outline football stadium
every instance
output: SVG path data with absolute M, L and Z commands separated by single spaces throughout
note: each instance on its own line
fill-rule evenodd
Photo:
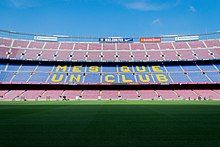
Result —
M 193 32 L 184 34 L 148 35 L 127 36 L 123 37 L 99 36 L 50 35 L 30 32 L 14 31 L 6 29 L 0 29 L 0 142 L 1 146 L 154 146 L 220 146 L 220 31 L 210 31 L 197 33 Z M 192 13 L 198 12 L 190 7 Z M 138 3 L 144 5 L 145 1 Z
M 101 38 L 96 42 L 79 42 L 59 41 L 60 37 L 34 35 L 32 40 L 22 39 L 17 39 L 1 37 L 0 40 L 1 49 L 0 80 L 2 89 L 1 92 L 1 100 L 6 101 L 39 101 L 80 100 L 220 100 L 220 91 L 219 87 L 220 79 L 220 43 L 219 39 L 198 40 L 202 35 L 177 36 L 173 38 L 169 38 L 169 42 L 165 41 L 166 37 L 148 38 L 141 38 L 137 39 L 131 38 L 114 38 L 110 37 L 106 38 Z M 10 31 L 1 30 L 3 35 L 11 35 Z M 19 35 L 25 35 L 25 34 L 14 32 Z

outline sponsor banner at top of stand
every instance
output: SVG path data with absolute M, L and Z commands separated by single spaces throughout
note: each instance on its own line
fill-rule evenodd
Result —
M 161 42 L 161 38 L 160 37 L 146 38 L 142 37 L 141 39 L 140 37 L 140 42 L 143 43 L 160 43 Z
M 110 37 L 108 38 L 99 38 L 99 42 L 104 43 L 126 43 L 133 42 L 133 38 L 128 38 L 114 37 Z
M 175 41 L 177 42 L 186 41 L 198 41 L 199 40 L 199 36 L 183 36 L 179 37 L 175 37 Z

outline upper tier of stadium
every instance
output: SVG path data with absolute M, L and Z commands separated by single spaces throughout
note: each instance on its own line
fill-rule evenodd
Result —
M 25 60 L 50 61 L 58 61 L 81 62 L 136 62 L 179 61 L 185 61 L 208 60 L 216 60 L 220 59 L 220 40 L 215 38 L 202 40 L 189 40 L 191 36 L 188 36 L 188 39 L 175 41 L 163 41 L 163 37 L 154 37 L 160 40 L 155 42 L 154 38 L 146 38 L 149 39 L 147 42 L 133 42 L 133 37 L 131 42 L 107 42 L 103 41 L 99 42 L 80 42 L 60 41 L 56 39 L 59 37 L 51 38 L 54 40 L 48 40 L 43 37 L 44 41 L 36 39 L 37 35 L 32 35 L 35 39 L 27 40 L 29 39 L 15 39 L 12 37 L 5 37 L 5 35 L 0 35 L 0 58 L 4 59 Z M 18 33 L 12 33 L 13 35 Z M 171 37 L 169 35 L 169 40 Z

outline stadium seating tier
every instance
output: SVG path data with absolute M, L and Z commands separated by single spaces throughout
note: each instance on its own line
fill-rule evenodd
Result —
M 43 84 L 90 85 L 126 85 L 131 84 L 135 85 L 148 84 L 157 84 L 161 85 L 178 84 L 202 84 L 206 85 L 213 84 L 220 84 L 220 63 L 218 62 L 220 58 L 220 43 L 219 39 L 211 40 L 184 42 L 141 43 L 94 43 L 60 42 L 42 42 L 38 41 L 4 38 L 0 38 L 0 82 L 2 85 L 7 84 Z M 87 89 L 81 90 L 28 90 L 0 90 L 0 100 L 75 100 L 79 99 L 86 100 L 173 100 L 196 100 L 200 99 L 205 100 L 209 99 L 216 100 L 220 100 L 220 92 L 218 88 L 202 90 L 198 89 L 186 90 L 176 90 L 172 89 L 166 90 L 157 89 L 151 90 L 140 90 L 136 89 L 132 90 L 91 90 Z M 87 64 L 93 62 L 121 62 L 125 64 L 113 63 L 115 64 Z M 202 63 L 197 60 L 215 60 L 215 63 L 208 62 Z M 5 59 L 13 61 L 17 60 L 22 61 L 24 60 L 29 62 L 6 62 Z M 85 62 L 86 64 L 78 65 L 74 62 Z M 178 62 L 174 63 L 171 61 L 189 61 L 186 63 Z M 71 64 L 66 64 L 65 61 L 71 62 Z M 156 62 L 155 64 L 149 64 L 149 62 Z M 135 62 L 141 62 L 143 63 L 133 64 Z M 48 63 L 39 63 L 45 61 Z M 165 62 L 171 64 L 164 64 Z
M 14 100 L 21 101 L 19 100 L 35 101 L 39 101 L 43 100 L 44 101 L 48 100 L 52 101 L 57 100 L 80 100 L 78 99 L 85 100 L 220 100 L 220 95 L 219 90 L 0 90 L 0 100 Z
M 70 61 L 74 62 L 84 61 L 115 62 L 130 61 L 128 62 L 136 61 L 134 62 L 141 61 L 139 62 L 148 61 L 169 61 L 192 60 L 207 60 L 211 59 L 215 60 L 220 58 L 220 40 L 211 40 L 188 42 L 176 42 L 154 43 L 103 43 L 85 43 L 63 42 L 41 42 L 25 40 L 2 38 L 0 38 L 0 58 L 5 59 L 29 60 L 58 61 Z
M 21 83 L 26 84 L 67 84 L 71 85 L 80 84 L 93 84 L 97 85 L 120 84 L 191 84 L 196 84 L 205 83 L 207 84 L 220 83 L 220 64 L 207 64 L 193 63 L 189 64 L 161 65 L 162 64 L 149 65 L 145 63 L 133 65 L 117 65 L 73 65 L 75 64 L 67 65 L 62 65 L 56 64 L 52 65 L 36 64 L 26 64 L 28 63 L 20 64 L 4 63 L 0 63 L 0 83 L 12 83 L 17 84 Z

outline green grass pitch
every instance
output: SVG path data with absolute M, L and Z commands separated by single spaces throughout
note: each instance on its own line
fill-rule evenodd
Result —
M 0 102 L 0 146 L 4 147 L 8 146 L 82 146 L 142 146 L 146 147 L 150 146 L 154 147 L 159 146 L 187 146 L 205 146 L 209 147 L 220 146 L 220 101 L 74 101 L 68 102 Z

